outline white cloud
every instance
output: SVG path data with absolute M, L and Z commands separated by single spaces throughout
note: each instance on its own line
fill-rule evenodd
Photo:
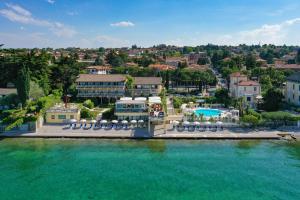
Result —
M 119 22 L 110 24 L 110 26 L 117 27 L 131 27 L 135 26 L 135 24 L 129 21 L 123 21 Z
M 80 14 L 76 11 L 69 11 L 68 10 L 67 15 L 74 16 Z
M 47 0 L 48 3 L 53 4 L 55 3 L 55 0 Z
M 6 4 L 7 8 L 8 9 L 1 9 L 0 11 L 0 15 L 1 15 L 9 20 L 13 22 L 17 22 L 23 24 L 33 25 L 37 26 L 46 27 L 56 35 L 60 37 L 71 37 L 75 35 L 76 31 L 73 29 L 59 22 L 52 22 L 45 20 L 38 19 L 32 16 L 31 12 L 25 9 L 18 5 L 8 4 Z
M 79 41 L 74 42 L 74 45 L 72 46 L 77 46 L 85 48 L 96 48 L 100 46 L 105 47 L 109 47 L 113 48 L 118 47 L 123 47 L 130 46 L 130 42 L 127 40 L 110 36 L 104 35 L 97 35 L 97 36 L 89 38 L 84 38 L 77 40 Z

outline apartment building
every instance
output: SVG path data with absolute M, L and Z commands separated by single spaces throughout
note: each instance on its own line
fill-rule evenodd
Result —
M 110 74 L 112 69 L 112 67 L 110 66 L 90 66 L 86 68 L 89 74 Z
M 125 88 L 126 78 L 124 75 L 112 74 L 107 75 L 99 74 L 80 74 L 80 75 L 76 81 L 78 93 L 77 96 L 80 97 L 90 98 L 95 97 L 113 99 L 117 99 L 121 97 L 125 96 Z
M 295 105 L 300 106 L 300 72 L 296 73 L 295 73 L 288 77 L 287 79 L 285 91 L 285 98 L 287 102 Z

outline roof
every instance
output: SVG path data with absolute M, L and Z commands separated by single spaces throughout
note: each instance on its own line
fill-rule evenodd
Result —
M 110 66 L 90 66 L 85 69 L 90 69 L 103 70 L 110 70 L 113 68 Z
M 145 104 L 146 101 L 140 100 L 120 100 L 115 103 L 117 104 Z
M 76 82 L 123 82 L 127 79 L 126 78 L 124 75 L 114 74 L 104 75 L 106 74 L 80 74 Z
M 45 112 L 50 113 L 77 113 L 79 110 L 78 106 L 75 104 L 68 104 L 66 109 L 65 104 L 59 103 L 61 104 L 57 104 L 50 108 Z
M 152 68 L 164 71 L 169 70 L 173 70 L 177 69 L 173 66 L 161 64 L 152 64 L 148 67 Z
M 296 69 L 300 70 L 300 65 L 296 64 L 276 64 L 274 68 L 277 69 L 287 69 L 298 70 Z
M 186 68 L 187 70 L 196 71 L 204 71 L 208 69 L 209 69 L 209 65 L 203 65 L 194 64 L 190 65 Z
M 0 95 L 6 95 L 13 94 L 17 94 L 17 92 L 16 88 L 0 88 Z
M 247 76 L 245 75 L 240 73 L 240 72 L 237 72 L 230 74 L 230 77 L 236 77 Z
M 293 82 L 297 82 L 300 83 L 300 72 L 296 73 L 295 73 L 291 75 L 288 77 L 287 76 L 287 81 Z
M 162 83 L 162 78 L 160 77 L 134 77 L 134 84 L 137 85 L 161 85 Z
M 260 84 L 258 82 L 249 80 L 250 81 L 242 81 L 237 84 L 240 86 L 260 86 Z

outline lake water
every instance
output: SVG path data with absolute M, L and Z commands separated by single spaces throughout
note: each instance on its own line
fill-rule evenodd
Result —
M 184 199 L 245 200 L 255 199 L 268 200 L 274 199 L 291 200 L 300 200 L 300 143 L 281 141 L 161 141 L 89 140 L 22 139 L 5 139 L 0 141 L 0 200 L 39 200 L 43 199 L 60 200 L 72 199 L 76 200 L 95 199 Z

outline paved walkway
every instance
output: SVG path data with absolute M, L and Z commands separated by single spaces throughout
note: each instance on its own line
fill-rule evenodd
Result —
M 147 128 L 137 128 L 125 130 L 123 129 L 118 130 L 112 129 L 107 130 L 105 129 L 94 130 L 92 129 L 85 130 L 81 129 L 70 129 L 63 126 L 52 126 L 48 125 L 41 128 L 35 133 L 24 133 L 6 134 L 0 135 L 0 137 L 23 137 L 46 138 L 108 138 L 112 139 L 116 138 L 131 139 L 140 138 L 163 139 L 280 139 L 287 134 L 295 135 L 295 132 L 288 132 L 273 130 L 265 130 L 257 131 L 249 129 L 239 129 L 211 131 L 190 131 L 186 130 L 182 131 L 173 130 L 172 126 L 168 125 L 165 132 L 163 126 L 155 126 L 151 127 L 149 135 Z M 299 139 L 300 132 L 298 132 L 297 137 Z

